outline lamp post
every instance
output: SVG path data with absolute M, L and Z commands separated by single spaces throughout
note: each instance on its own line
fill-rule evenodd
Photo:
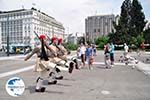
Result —
M 9 15 L 7 15 L 7 56 L 9 56 Z
M 52 24 L 52 37 L 54 37 L 54 26 Z

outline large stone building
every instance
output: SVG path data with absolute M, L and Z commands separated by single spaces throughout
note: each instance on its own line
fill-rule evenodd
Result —
M 111 32 L 112 32 L 113 26 L 113 21 L 115 21 L 115 17 L 112 13 L 112 15 L 103 15 L 89 16 L 89 17 L 85 19 L 85 31 L 87 40 L 95 41 L 94 40 L 94 39 L 100 36 L 104 36 Z
M 6 47 L 7 43 L 7 36 L 9 36 L 9 44 L 27 45 L 29 45 L 33 47 L 37 45 L 38 39 L 34 33 L 34 30 L 38 35 L 43 34 L 45 34 L 49 36 L 51 38 L 52 36 L 63 37 L 64 32 L 65 30 L 63 26 L 60 22 L 56 21 L 55 18 L 52 17 L 34 8 L 30 8 L 32 9 L 24 9 L 9 11 L 1 11 L 0 14 L 0 39 L 2 46 Z

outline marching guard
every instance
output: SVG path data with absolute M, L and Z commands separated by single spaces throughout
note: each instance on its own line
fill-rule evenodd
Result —
M 64 55 L 62 51 L 58 49 L 57 42 L 58 44 L 58 39 L 55 37 L 54 36 L 51 40 L 52 42 L 47 48 L 53 49 L 51 50 L 55 53 L 54 54 L 56 54 L 56 56 L 54 55 L 54 56 L 50 53 L 52 53 L 50 49 L 48 55 L 50 54 L 49 58 L 50 58 L 52 62 L 57 64 L 58 65 L 63 66 L 68 69 L 69 73 L 72 73 L 74 66 L 74 65 L 73 61 L 67 61 L 67 59 L 63 59 L 62 60 L 62 56 L 64 58 L 63 55 Z
M 67 50 L 63 45 L 63 40 L 64 39 L 60 38 L 58 40 L 58 47 L 57 48 L 59 49 L 60 53 L 58 56 L 60 56 L 58 57 L 66 61 L 69 60 L 74 62 L 76 70 L 77 69 L 79 69 L 78 65 L 78 61 L 76 56 L 66 56 L 70 54 L 69 50 L 68 52 Z
M 46 79 L 54 79 L 53 81 L 48 81 L 48 84 L 56 84 L 57 82 L 56 78 L 55 80 L 54 77 L 56 76 L 54 76 L 56 72 L 60 72 L 60 71 L 57 67 L 58 65 L 51 62 L 50 61 L 46 52 L 45 48 L 45 44 L 46 36 L 44 35 L 40 35 L 39 40 L 40 38 L 41 43 L 41 47 L 35 47 L 30 54 L 28 54 L 24 60 L 26 61 L 30 58 L 35 54 L 37 55 L 37 59 L 36 64 L 34 70 L 38 72 L 39 72 L 39 77 L 37 79 L 36 83 L 36 87 L 35 91 L 38 92 L 44 92 L 46 88 L 43 85 L 43 80 Z M 49 75 L 48 74 L 47 76 L 48 72 L 50 72 Z

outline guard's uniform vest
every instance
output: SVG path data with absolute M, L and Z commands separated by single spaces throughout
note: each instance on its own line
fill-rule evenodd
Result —
M 37 72 L 43 71 L 47 69 L 47 66 L 46 66 L 49 61 L 47 61 L 41 60 L 40 56 L 41 58 L 41 48 L 39 47 L 35 47 L 30 54 L 27 55 L 25 59 L 30 59 L 35 53 L 37 55 L 36 64 L 34 68 L 34 71 L 39 71 Z

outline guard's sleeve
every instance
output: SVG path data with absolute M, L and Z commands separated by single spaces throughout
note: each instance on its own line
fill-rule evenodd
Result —
M 24 60 L 26 61 L 32 57 L 35 53 L 39 52 L 39 48 L 37 47 L 33 49 L 32 52 L 27 55 Z

